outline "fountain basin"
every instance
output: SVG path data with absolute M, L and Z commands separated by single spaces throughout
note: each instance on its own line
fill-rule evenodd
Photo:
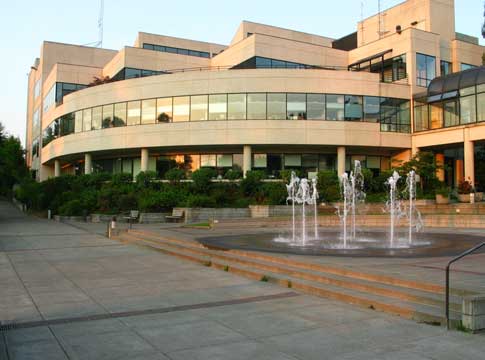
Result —
M 207 237 L 197 239 L 200 243 L 209 248 L 223 250 L 228 250 L 232 249 L 281 253 L 301 255 L 314 255 L 362 257 L 400 257 L 404 258 L 415 257 L 430 257 L 455 256 L 479 243 L 484 241 L 482 236 L 452 232 L 447 233 L 423 232 L 416 234 L 411 246 L 408 242 L 407 233 L 395 239 L 393 248 L 389 247 L 389 233 L 385 231 L 367 231 L 359 232 L 355 241 L 348 242 L 347 248 L 343 248 L 340 231 L 331 231 L 320 229 L 318 239 L 307 238 L 304 245 L 295 244 L 292 240 L 291 236 L 265 232 L 248 234 Z

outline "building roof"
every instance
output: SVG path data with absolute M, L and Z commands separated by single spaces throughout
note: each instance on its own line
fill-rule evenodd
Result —
M 441 99 L 440 95 L 443 94 L 443 99 L 447 93 L 454 93 L 461 89 L 485 83 L 485 66 L 481 66 L 475 68 L 435 78 L 429 84 L 427 93 L 428 99 L 435 100 L 439 100 Z

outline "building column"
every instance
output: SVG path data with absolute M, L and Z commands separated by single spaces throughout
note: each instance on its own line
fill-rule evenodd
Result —
M 475 184 L 474 151 L 474 142 L 470 140 L 469 129 L 465 129 L 464 144 L 464 180 L 469 181 L 473 185 Z
M 464 179 L 464 161 L 460 159 L 455 159 L 454 166 L 454 183 L 457 185 L 461 183 Z
M 91 174 L 92 172 L 92 157 L 90 153 L 86 153 L 85 156 L 85 160 L 84 167 L 85 165 L 84 172 L 86 174 Z
M 435 155 L 435 159 L 436 165 L 442 167 L 439 169 L 437 169 L 436 174 L 438 180 L 443 182 L 445 179 L 445 170 L 444 172 L 445 157 L 443 153 L 436 153 Z
M 346 148 L 343 146 L 339 146 L 337 149 L 337 168 L 338 176 L 340 176 L 345 172 L 346 154 Z
M 56 159 L 54 162 L 54 177 L 59 177 L 61 175 L 61 171 L 60 160 Z
M 252 151 L 251 146 L 247 145 L 246 144 L 243 148 L 243 176 L 246 177 L 246 173 L 252 169 Z
M 147 148 L 142 148 L 141 150 L 141 154 L 140 171 L 142 172 L 146 172 L 148 169 L 148 161 L 149 153 Z

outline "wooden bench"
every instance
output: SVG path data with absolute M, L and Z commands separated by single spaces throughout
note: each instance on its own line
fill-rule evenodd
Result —
M 180 209 L 173 209 L 172 214 L 173 215 L 169 215 L 165 216 L 166 221 L 169 222 L 178 222 L 184 219 L 184 210 Z

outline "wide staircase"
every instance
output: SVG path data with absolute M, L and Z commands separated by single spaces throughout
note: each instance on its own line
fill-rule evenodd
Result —
M 430 283 L 356 271 L 339 267 L 305 262 L 265 253 L 237 250 L 224 250 L 208 248 L 193 240 L 170 238 L 146 231 L 138 230 L 130 230 L 115 236 L 117 240 L 151 248 L 166 254 L 255 280 L 272 282 L 304 293 L 323 297 L 358 305 L 364 307 L 397 315 L 420 322 L 441 325 L 446 325 L 444 305 L 445 286 Z M 458 325 L 461 319 L 461 297 L 474 293 L 452 288 L 450 302 L 450 317 L 454 326 Z

